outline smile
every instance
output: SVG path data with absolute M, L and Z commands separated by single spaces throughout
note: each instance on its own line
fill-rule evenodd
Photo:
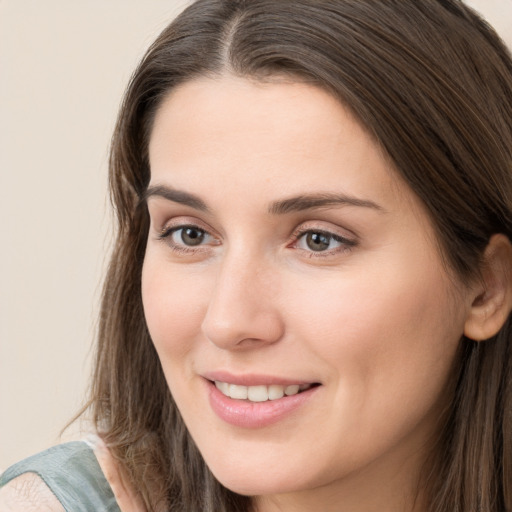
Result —
M 277 400 L 287 396 L 292 396 L 311 388 L 314 384 L 294 384 L 285 386 L 281 385 L 264 385 L 248 386 L 226 383 L 228 382 L 215 381 L 216 388 L 224 395 L 232 399 L 245 400 L 253 402 L 264 402 L 268 400 Z
M 265 385 L 261 383 L 270 380 L 260 376 L 233 377 L 237 384 L 228 381 L 228 375 L 221 376 L 219 371 L 216 377 L 204 378 L 208 393 L 210 405 L 214 413 L 224 422 L 237 427 L 246 428 L 263 428 L 279 422 L 313 401 L 322 387 L 321 383 L 295 383 L 289 381 L 279 384 L 275 382 L 278 378 L 271 378 L 272 384 Z M 247 384 L 241 384 L 245 380 Z

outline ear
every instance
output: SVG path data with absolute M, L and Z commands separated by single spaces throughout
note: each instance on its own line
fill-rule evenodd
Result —
M 506 321 L 512 309 L 512 245 L 509 239 L 503 234 L 495 234 L 491 238 L 484 252 L 481 273 L 482 278 L 474 288 L 470 310 L 465 322 L 464 331 L 465 336 L 476 341 L 486 340 L 497 334 Z

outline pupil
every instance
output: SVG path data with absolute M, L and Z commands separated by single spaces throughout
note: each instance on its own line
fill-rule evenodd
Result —
M 199 245 L 203 240 L 205 235 L 203 231 L 193 228 L 185 228 L 182 233 L 182 238 L 183 242 L 187 245 L 194 246 Z
M 320 233 L 308 233 L 306 240 L 308 246 L 311 250 L 316 251 L 321 251 L 325 250 L 329 247 L 330 237 L 327 235 Z

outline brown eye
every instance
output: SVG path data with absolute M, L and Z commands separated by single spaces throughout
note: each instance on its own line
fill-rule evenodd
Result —
M 172 233 L 173 240 L 176 244 L 190 246 L 197 246 L 201 244 L 205 241 L 206 237 L 206 232 L 196 227 L 184 227 L 176 230 Z
M 356 245 L 356 241 L 345 238 L 336 234 L 325 231 L 308 230 L 298 234 L 297 235 L 297 241 L 295 245 L 296 248 L 309 252 L 310 254 L 317 253 L 325 253 L 330 254 L 345 250 L 348 250 Z
M 305 234 L 305 243 L 309 249 L 316 252 L 323 251 L 327 250 L 333 240 L 332 236 L 325 233 L 317 232 L 309 232 Z

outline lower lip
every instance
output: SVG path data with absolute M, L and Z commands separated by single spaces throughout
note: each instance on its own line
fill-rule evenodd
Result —
M 244 428 L 261 428 L 271 425 L 280 421 L 298 409 L 312 398 L 320 386 L 316 386 L 292 396 L 286 396 L 280 399 L 274 400 L 268 400 L 264 402 L 252 402 L 243 400 L 231 399 L 220 392 L 212 382 L 207 381 L 209 388 L 209 398 L 211 407 L 220 419 L 231 425 Z

